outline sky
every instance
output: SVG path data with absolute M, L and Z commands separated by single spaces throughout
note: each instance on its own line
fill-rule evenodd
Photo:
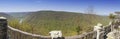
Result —
M 87 11 L 87 9 L 90 9 L 87 7 L 91 7 L 92 6 L 95 13 L 93 14 L 104 15 L 110 15 L 108 14 L 113 13 L 117 11 L 120 11 L 120 0 L 0 0 L 0 12 L 24 12 L 35 11 L 46 10 L 61 11 L 74 12 L 83 13 Z

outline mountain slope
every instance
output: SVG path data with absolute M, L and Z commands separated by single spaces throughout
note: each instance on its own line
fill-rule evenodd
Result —
M 0 13 L 0 17 L 5 17 L 9 20 L 13 19 L 13 17 L 5 13 L 1 12 Z
M 69 12 L 55 11 L 40 11 L 36 12 L 33 12 L 29 13 L 27 17 L 25 18 L 24 22 L 26 22 L 30 24 L 30 25 L 34 27 L 34 33 L 44 35 L 48 35 L 49 32 L 53 30 L 61 30 L 64 36 L 68 36 L 75 35 L 77 34 L 76 29 L 79 25 L 81 29 L 80 32 L 81 33 L 88 32 L 92 30 L 93 29 L 93 25 L 94 27 L 97 23 L 101 23 L 105 25 L 108 24 L 109 20 L 107 17 L 108 16 L 102 16 L 90 14 L 85 14 L 79 13 Z
M 8 12 L 6 13 L 14 17 L 15 18 L 19 19 L 19 20 L 24 18 L 26 16 L 27 12 Z

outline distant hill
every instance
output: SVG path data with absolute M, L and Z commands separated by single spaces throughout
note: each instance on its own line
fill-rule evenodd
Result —
M 23 19 L 26 15 L 28 12 L 8 12 L 6 13 L 14 17 L 15 18 L 19 19 Z
M 76 29 L 79 25 L 81 30 L 80 33 L 89 32 L 93 30 L 93 26 L 97 25 L 97 23 L 102 23 L 104 25 L 108 24 L 109 20 L 110 21 L 108 17 L 106 16 L 102 16 L 91 14 L 84 14 L 80 13 L 70 12 L 56 11 L 39 11 L 35 12 L 31 12 L 28 14 L 27 15 L 25 18 L 24 22 L 26 22 L 33 26 L 34 28 L 34 33 L 44 35 L 48 35 L 49 32 L 53 30 L 61 30 L 63 34 L 63 36 L 67 36 L 76 35 L 77 34 Z
M 2 12 L 0 12 L 0 17 L 5 17 L 9 20 L 12 20 L 13 18 L 14 17 L 10 15 Z

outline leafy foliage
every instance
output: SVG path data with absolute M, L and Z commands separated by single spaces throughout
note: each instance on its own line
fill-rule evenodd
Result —
M 115 17 L 115 15 L 111 14 L 109 16 L 110 19 L 114 19 Z
M 79 35 L 79 34 L 82 29 L 79 25 L 78 27 L 76 27 L 77 34 Z

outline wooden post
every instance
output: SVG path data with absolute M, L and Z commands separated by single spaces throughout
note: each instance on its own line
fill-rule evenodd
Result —
M 0 17 L 0 39 L 8 39 L 7 36 L 7 19 L 4 17 Z

